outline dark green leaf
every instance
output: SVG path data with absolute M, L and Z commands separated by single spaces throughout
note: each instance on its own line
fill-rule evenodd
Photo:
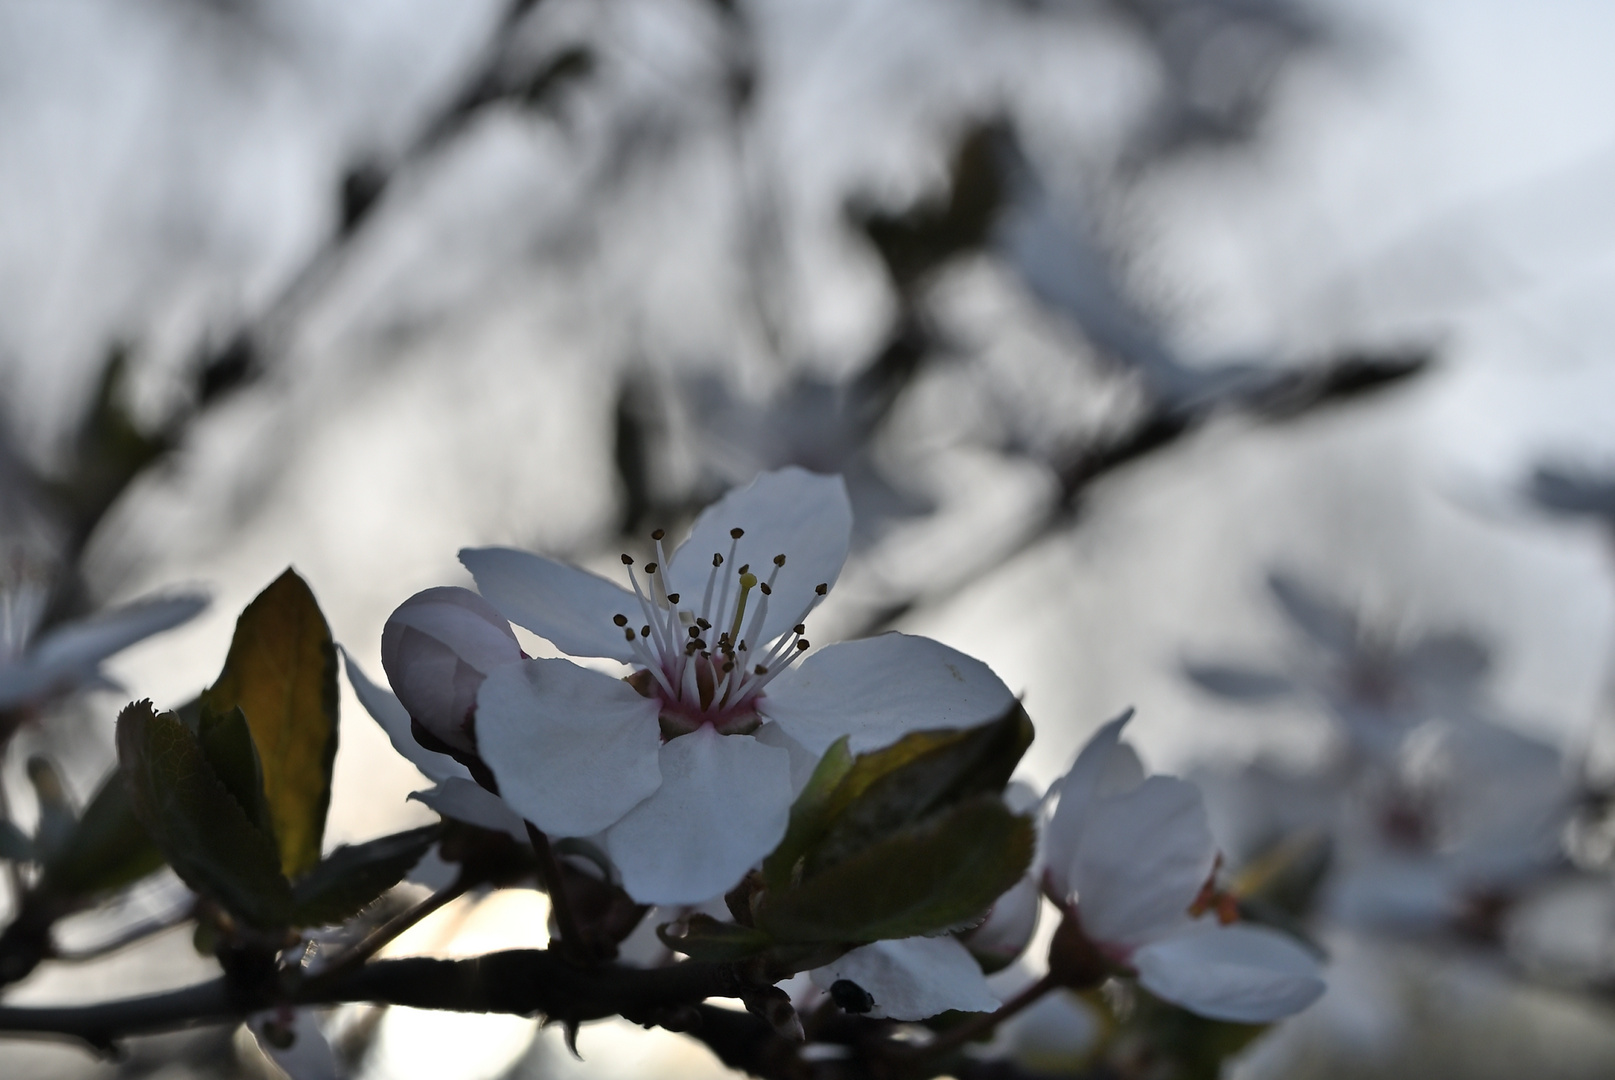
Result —
M 338 734 L 336 658 L 330 631 L 307 584 L 289 569 L 242 611 L 220 678 L 202 696 L 202 711 L 222 715 L 239 706 L 245 714 L 261 763 L 264 793 L 278 846 L 282 874 L 294 878 L 311 870 L 319 860 Z
M 270 813 L 264 793 L 262 767 L 244 713 L 238 706 L 221 715 L 203 709 L 198 722 L 198 734 L 201 747 L 214 773 L 240 806 L 255 827 L 273 840 L 274 834 Z
M 821 837 L 827 827 L 833 794 L 853 767 L 854 759 L 848 747 L 848 738 L 843 736 L 828 748 L 792 807 L 787 832 L 780 844 L 763 862 L 763 877 L 768 888 L 776 890 L 784 889 L 790 884 L 791 876 L 811 844 Z
M 656 932 L 665 945 L 694 959 L 713 962 L 730 962 L 758 955 L 766 951 L 771 943 L 769 936 L 757 930 L 718 920 L 703 914 L 694 914 L 679 923 L 659 925 Z
M 806 844 L 804 872 L 809 876 L 843 861 L 899 829 L 923 819 L 941 809 L 983 793 L 1000 794 L 1032 739 L 1032 724 L 1018 702 L 999 720 L 970 729 L 916 732 L 879 751 L 859 756 L 831 795 L 821 816 L 823 833 Z
M 1013 814 L 995 793 L 983 793 L 920 822 L 906 826 L 786 890 L 765 895 L 756 916 L 758 928 L 781 943 L 864 942 L 937 933 L 969 923 L 1019 880 L 1031 862 L 1036 835 L 1031 819 Z
M 258 830 L 211 768 L 197 735 L 173 713 L 156 714 L 147 700 L 127 706 L 117 720 L 116 739 L 120 763 L 135 814 L 185 883 L 217 900 L 227 911 L 264 929 L 287 925 L 291 907 L 291 890 L 280 870 L 280 860 L 273 841 Z
M 81 816 L 74 831 L 62 847 L 45 862 L 43 888 L 58 896 L 84 896 L 120 888 L 152 873 L 164 865 L 164 857 L 134 813 L 123 773 L 116 768 L 103 782 Z
M 0 859 L 15 861 L 32 861 L 35 857 L 33 845 L 30 838 L 8 820 L 0 819 Z
M 339 923 L 361 910 L 399 882 L 437 840 L 442 830 L 438 824 L 382 837 L 362 844 L 339 846 L 293 887 L 293 924 L 300 926 L 315 926 Z

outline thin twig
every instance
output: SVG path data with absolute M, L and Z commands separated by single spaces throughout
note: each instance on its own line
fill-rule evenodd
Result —
M 304 984 L 333 982 L 362 965 L 401 934 L 464 893 L 470 884 L 463 872 L 453 883 L 394 916 L 308 979 Z
M 928 1044 L 913 1052 L 908 1064 L 913 1065 L 929 1062 L 995 1030 L 997 1026 L 1025 1009 L 1061 985 L 1051 972 L 1024 990 L 992 1013 L 980 1014 L 950 1029 Z

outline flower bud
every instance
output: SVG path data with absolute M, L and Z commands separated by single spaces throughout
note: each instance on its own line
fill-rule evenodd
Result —
M 498 666 L 521 659 L 523 655 L 507 620 L 479 594 L 460 587 L 435 587 L 413 595 L 395 610 L 384 628 L 381 648 L 383 665 L 393 690 L 412 718 L 443 742 L 460 750 L 475 750 L 469 728 L 478 689 L 488 673 Z

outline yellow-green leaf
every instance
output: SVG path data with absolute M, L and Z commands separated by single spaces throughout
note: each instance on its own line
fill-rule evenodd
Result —
M 336 657 L 328 626 L 307 584 L 290 568 L 242 611 L 221 675 L 202 695 L 202 710 L 221 716 L 238 706 L 245 715 L 262 768 L 263 786 L 284 875 L 297 878 L 319 862 L 338 732 Z

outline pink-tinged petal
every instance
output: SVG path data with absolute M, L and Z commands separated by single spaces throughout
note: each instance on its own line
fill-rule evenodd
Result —
M 640 608 L 633 592 L 592 573 L 528 552 L 505 548 L 467 548 L 458 553 L 461 561 L 471 573 L 481 594 L 509 620 L 552 642 L 560 650 L 574 656 L 605 657 L 629 663 L 635 656 L 621 629 L 612 622 L 614 614 L 625 614 L 635 625 L 641 620 Z
M 453 777 L 471 782 L 470 772 L 465 766 L 448 755 L 427 750 L 413 738 L 410 715 L 395 695 L 371 681 L 347 652 L 342 650 L 348 678 L 361 704 L 382 728 L 394 748 L 430 780 L 440 783 Z
M 637 901 L 658 904 L 696 904 L 728 891 L 784 837 L 791 797 L 789 752 L 742 735 L 723 736 L 706 726 L 670 741 L 661 749 L 661 786 L 606 832 L 606 850 L 621 872 L 624 889 Z
M 1241 1023 L 1267 1023 L 1297 1013 L 1315 1001 L 1326 989 L 1317 960 L 1292 939 L 1266 928 L 1238 924 L 1197 928 L 1142 947 L 1132 958 L 1141 984 L 1153 994 L 1209 1018 Z
M 763 582 L 774 572 L 773 558 L 786 554 L 786 565 L 779 569 L 765 622 L 754 648 L 781 635 L 798 621 L 819 584 L 833 585 L 848 555 L 853 517 L 845 485 L 839 476 L 823 476 L 792 467 L 759 475 L 749 486 L 732 491 L 705 509 L 697 519 L 687 540 L 678 548 L 667 571 L 670 590 L 681 593 L 681 606 L 699 606 L 712 570 L 713 554 L 723 554 L 725 563 L 720 573 L 732 574 L 747 563 Z M 732 528 L 744 529 L 731 563 Z M 754 594 L 749 602 L 755 606 L 760 597 Z
M 1122 730 L 1132 717 L 1134 710 L 1128 709 L 1096 731 L 1083 748 L 1067 774 L 1051 786 L 1050 794 L 1058 796 L 1058 804 L 1043 834 L 1041 855 L 1047 878 L 1057 895 L 1067 899 L 1075 887 L 1069 880 L 1070 869 L 1093 808 L 1099 798 L 1128 792 L 1143 782 L 1144 772 L 1136 753 L 1120 739 Z
M 1213 869 L 1215 849 L 1200 791 L 1191 783 L 1165 776 L 1153 776 L 1128 793 L 1095 801 L 1070 867 L 1069 880 L 1075 891 L 1084 929 L 1096 942 L 1133 948 L 1170 933 L 1185 921 L 1185 913 Z
M 469 727 L 478 688 L 486 674 L 499 666 L 520 660 L 523 655 L 507 620 L 487 600 L 466 588 L 437 587 L 413 595 L 394 611 L 384 627 L 381 644 L 382 664 L 400 702 L 414 719 L 443 742 L 462 750 L 474 749 Z
M 420 802 L 440 815 L 493 831 L 505 832 L 524 846 L 530 842 L 523 818 L 505 801 L 469 779 L 451 777 L 440 782 L 436 787 L 412 793 L 409 798 Z
M 559 837 L 589 836 L 611 825 L 658 788 L 663 779 L 658 764 L 660 741 L 657 702 L 640 696 L 629 684 L 564 660 L 535 659 L 504 666 L 489 674 L 478 695 L 476 730 L 478 754 L 494 774 L 502 798 L 522 816 L 546 832 Z
M 867 1016 L 917 1022 L 946 1011 L 991 1012 L 1002 1004 L 990 989 L 980 968 L 966 949 L 950 936 L 932 938 L 920 937 L 882 941 L 854 949 L 828 965 L 811 971 L 813 983 L 826 991 L 838 980 L 850 980 L 869 994 L 875 1005 Z
M 986 664 L 931 639 L 889 632 L 872 638 L 831 645 L 813 654 L 769 685 L 757 708 L 812 752 L 822 754 L 839 736 L 850 735 L 851 750 L 858 752 L 885 746 L 914 730 L 972 727 L 1002 716 L 1014 703 L 1014 696 Z

